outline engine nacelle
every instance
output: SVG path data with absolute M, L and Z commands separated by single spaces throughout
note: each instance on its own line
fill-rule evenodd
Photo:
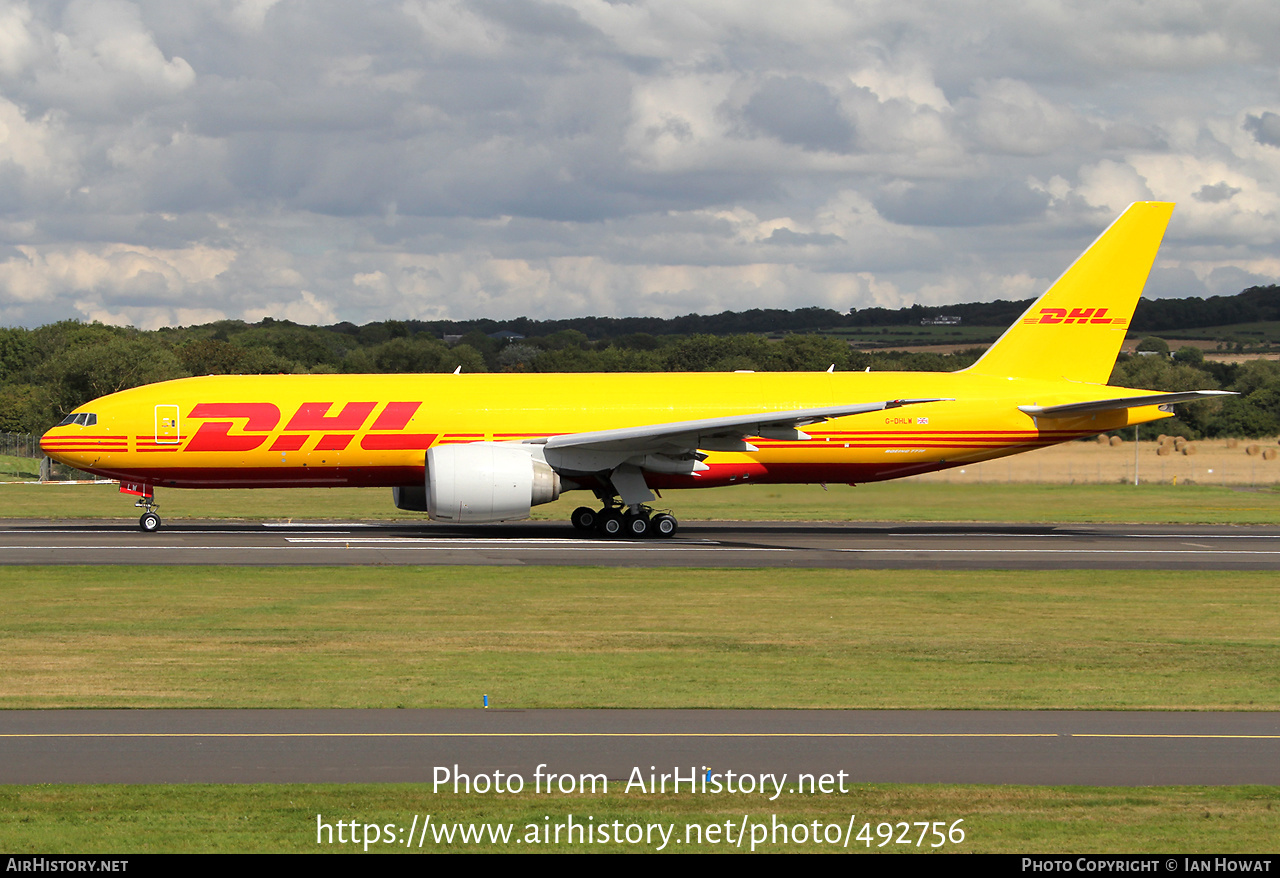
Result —
M 559 497 L 562 485 L 558 475 L 531 447 L 496 443 L 470 443 L 436 447 L 427 451 L 425 485 L 427 513 L 432 520 L 457 523 L 477 523 L 528 519 L 532 506 L 552 502 Z

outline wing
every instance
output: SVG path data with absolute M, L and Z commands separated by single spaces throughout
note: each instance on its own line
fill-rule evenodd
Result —
M 1238 395 L 1227 391 L 1208 390 L 1172 393 L 1159 393 L 1137 396 L 1098 400 L 1053 406 L 1037 406 L 1033 405 L 1019 406 L 1019 410 L 1033 417 L 1042 418 L 1062 418 L 1095 412 L 1156 405 L 1163 406 L 1227 395 Z
M 559 471 L 585 473 L 611 470 L 628 463 L 647 470 L 693 473 L 706 468 L 700 461 L 699 451 L 754 451 L 758 449 L 745 440 L 753 436 L 779 439 L 804 440 L 810 438 L 798 428 L 836 418 L 916 404 L 945 401 L 941 399 L 902 399 L 878 402 L 776 412 L 763 412 L 704 419 L 646 425 L 609 430 L 559 435 L 542 440 L 526 440 L 543 445 L 547 462 Z

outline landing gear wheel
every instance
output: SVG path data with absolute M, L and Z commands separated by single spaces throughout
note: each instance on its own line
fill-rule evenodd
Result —
M 673 516 L 666 513 L 661 513 L 654 516 L 650 521 L 650 533 L 654 536 L 664 538 L 669 538 L 673 536 L 678 528 L 678 520 Z
M 161 518 L 155 513 L 150 511 L 143 514 L 139 520 L 139 526 L 144 532 L 151 533 L 157 531 L 161 525 Z
M 605 537 L 614 538 L 623 534 L 624 526 L 624 519 L 621 513 L 615 509 L 609 509 L 601 512 L 598 525 L 600 533 Z
M 635 515 L 628 515 L 625 520 L 626 526 L 626 532 L 629 537 L 636 538 L 645 538 L 651 533 L 651 522 L 647 515 L 642 514 Z
M 589 531 L 595 528 L 599 520 L 599 513 L 589 507 L 580 507 L 575 509 L 571 516 L 571 522 L 574 528 L 580 531 Z

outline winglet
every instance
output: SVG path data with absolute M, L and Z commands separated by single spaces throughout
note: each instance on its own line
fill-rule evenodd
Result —
M 1170 202 L 1138 202 L 1131 205 L 967 372 L 998 376 L 1106 384 L 1112 370 L 1174 207 Z

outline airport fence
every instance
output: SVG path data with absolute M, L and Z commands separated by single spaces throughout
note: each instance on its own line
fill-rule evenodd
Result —
M 72 481 L 91 480 L 93 476 L 62 464 L 56 463 L 44 455 L 39 444 L 43 434 L 0 432 L 0 481 L 8 482 L 35 481 Z
M 18 433 L 0 432 L 0 455 L 15 457 L 36 458 L 43 456 L 39 443 L 43 434 L 27 433 Z

